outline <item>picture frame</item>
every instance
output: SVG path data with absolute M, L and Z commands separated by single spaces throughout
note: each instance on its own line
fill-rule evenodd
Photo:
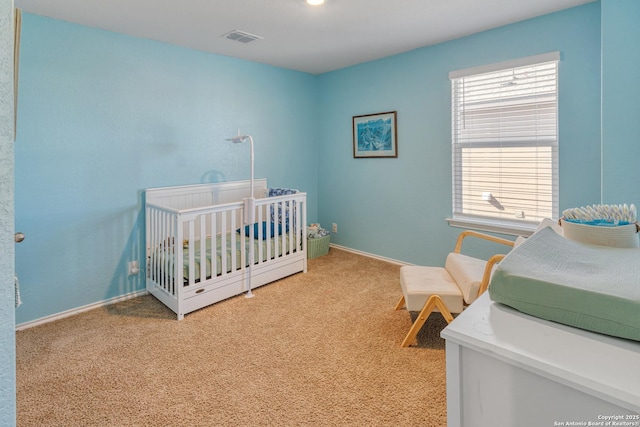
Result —
M 395 111 L 381 113 L 353 116 L 352 120 L 353 136 L 353 158 L 398 158 L 397 139 L 397 112 Z

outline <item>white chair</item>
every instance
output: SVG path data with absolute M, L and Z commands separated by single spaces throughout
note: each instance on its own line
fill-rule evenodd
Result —
M 464 239 L 471 236 L 514 247 L 514 242 L 509 240 L 473 231 L 468 230 L 462 232 L 458 237 L 454 251 L 448 255 L 444 267 L 412 266 L 403 266 L 400 270 L 400 279 L 403 295 L 394 309 L 398 310 L 404 306 L 409 311 L 416 311 L 420 312 L 401 345 L 405 347 L 410 346 L 432 311 L 439 311 L 449 324 L 453 319 L 452 313 L 459 313 L 487 289 L 493 268 L 505 255 L 500 254 L 493 256 L 487 261 L 461 254 L 462 244 Z

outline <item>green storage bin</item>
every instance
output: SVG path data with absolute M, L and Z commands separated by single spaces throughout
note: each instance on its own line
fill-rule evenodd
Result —
M 307 238 L 307 259 L 313 259 L 325 255 L 327 255 L 329 251 L 330 235 L 328 235 L 318 238 Z

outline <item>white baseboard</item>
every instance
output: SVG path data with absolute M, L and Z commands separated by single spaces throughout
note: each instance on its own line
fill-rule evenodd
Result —
M 27 322 L 16 325 L 16 331 L 22 330 L 58 320 L 84 312 L 97 308 L 107 306 L 122 301 L 134 298 L 147 294 L 147 290 L 140 290 L 112 298 L 62 312 Z M 330 243 L 330 247 L 364 256 L 386 262 L 398 265 L 410 265 L 412 264 L 401 261 L 361 251 Z
M 71 316 L 97 308 L 107 306 L 122 301 L 138 297 L 147 294 L 147 290 L 140 290 L 106 300 L 101 301 L 55 314 L 38 319 L 16 325 L 16 331 L 19 331 L 61 319 Z
M 335 243 L 330 243 L 329 247 L 333 247 L 337 249 L 342 250 L 364 256 L 386 262 L 402 266 L 407 265 L 412 265 L 412 264 L 405 262 L 373 254 L 357 250 L 342 246 L 334 244 Z

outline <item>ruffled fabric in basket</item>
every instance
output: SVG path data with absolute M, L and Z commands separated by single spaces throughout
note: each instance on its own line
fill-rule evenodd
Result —
M 313 239 L 320 238 L 330 235 L 329 231 L 321 227 L 319 223 L 313 223 L 315 224 L 310 224 L 307 228 L 307 236 L 309 239 Z
M 637 248 L 640 244 L 638 233 L 640 229 L 637 222 L 637 210 L 635 205 L 604 205 L 600 204 L 564 210 L 560 223 L 562 227 L 564 237 L 584 243 L 623 248 Z

